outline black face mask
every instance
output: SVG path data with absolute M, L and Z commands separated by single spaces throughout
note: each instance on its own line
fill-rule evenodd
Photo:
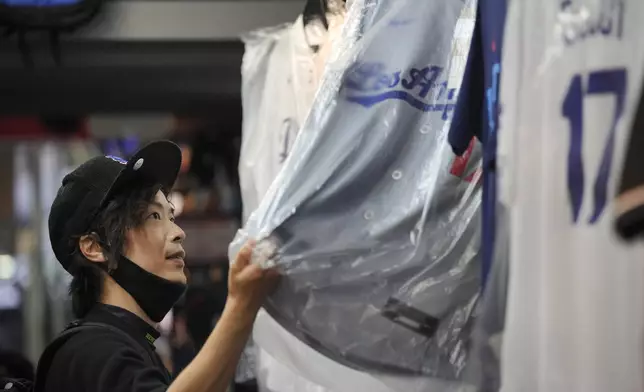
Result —
M 126 291 L 130 294 L 141 308 L 148 316 L 151 320 L 157 323 L 161 321 L 185 292 L 187 288 L 186 284 L 167 280 L 157 276 L 145 270 L 129 259 L 122 255 L 116 268 L 110 272 L 110 276 Z

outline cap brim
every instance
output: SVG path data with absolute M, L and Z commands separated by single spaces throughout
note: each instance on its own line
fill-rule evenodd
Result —
M 108 191 L 102 203 L 103 204 L 110 200 L 114 195 L 118 193 L 129 185 L 143 183 L 161 185 L 164 189 L 169 191 L 173 187 L 179 173 L 182 159 L 182 155 L 180 147 L 174 143 L 169 141 L 155 141 L 145 146 L 135 153 L 129 160 Z

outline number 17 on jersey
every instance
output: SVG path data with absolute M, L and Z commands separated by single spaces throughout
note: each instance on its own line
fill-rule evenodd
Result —
M 611 171 L 615 141 L 615 134 L 617 126 L 623 114 L 627 84 L 627 73 L 625 68 L 617 68 L 596 71 L 585 74 L 577 74 L 573 76 L 562 104 L 562 115 L 569 120 L 570 142 L 567 165 L 567 184 L 573 222 L 577 224 L 582 218 L 580 214 L 583 204 L 588 197 L 584 193 L 586 176 L 593 176 L 592 207 L 590 215 L 587 219 L 589 224 L 595 224 L 602 215 L 607 203 L 609 178 Z M 584 98 L 601 94 L 613 95 L 616 101 L 609 130 L 606 137 L 599 167 L 597 173 L 586 173 L 584 168 L 583 145 L 585 136 L 584 111 Z

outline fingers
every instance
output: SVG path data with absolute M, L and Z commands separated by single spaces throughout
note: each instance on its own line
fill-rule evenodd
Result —
M 264 269 L 258 265 L 253 264 L 246 267 L 237 274 L 236 278 L 240 281 L 255 281 L 263 279 L 273 279 L 278 277 L 281 275 L 277 269 Z
M 231 267 L 232 268 L 238 271 L 240 271 L 250 264 L 250 262 L 252 255 L 253 249 L 255 245 L 255 241 L 249 240 L 242 248 L 237 255 L 234 262 Z
M 280 278 L 280 272 L 276 269 L 264 269 L 258 264 L 251 263 L 255 241 L 250 240 L 246 243 L 239 252 L 231 266 L 228 278 L 229 285 L 228 290 L 229 292 L 228 301 L 234 304 L 238 304 L 243 309 L 247 309 L 252 313 L 257 311 L 268 295 L 269 295 L 277 289 Z
M 265 296 L 276 289 L 280 280 L 281 275 L 277 268 L 263 269 L 260 265 L 251 263 L 255 241 L 250 240 L 246 243 L 237 255 L 234 262 L 231 266 L 229 277 L 229 295 L 235 295 L 240 298 L 246 297 L 254 302 L 253 297 L 261 302 Z
M 264 272 L 259 265 L 254 264 L 252 265 L 248 265 L 244 268 L 237 274 L 236 279 L 243 282 L 254 281 L 259 279 L 263 276 Z

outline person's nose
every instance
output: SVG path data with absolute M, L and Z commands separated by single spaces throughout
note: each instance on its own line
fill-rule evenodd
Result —
M 176 224 L 174 224 L 174 230 L 172 234 L 172 242 L 175 243 L 182 244 L 186 237 L 186 233 Z

